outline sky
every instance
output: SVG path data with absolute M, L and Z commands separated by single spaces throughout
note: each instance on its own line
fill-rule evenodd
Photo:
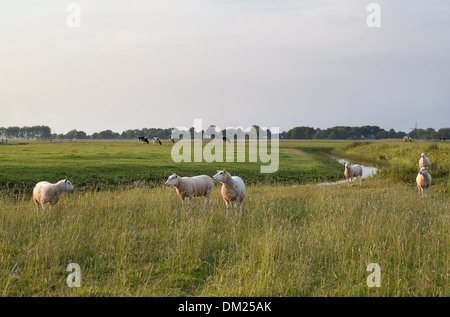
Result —
M 221 128 L 250 126 L 277 127 L 282 131 L 298 126 L 320 127 L 372 125 L 408 132 L 417 124 L 418 128 L 450 128 L 450 1 L 420 0 L 375 1 L 380 7 L 380 27 L 369 27 L 367 6 L 374 1 L 352 0 L 165 0 L 153 1 L 84 0 L 74 1 L 48 0 L 37 1 L 1 0 L 0 5 L 0 127 L 46 125 L 51 127 L 53 133 L 65 133 L 74 129 L 90 134 L 108 129 L 121 133 L 127 129 L 189 127 L 194 126 L 194 119 L 201 119 L 204 127 L 214 124 Z M 74 11 L 67 11 L 71 2 L 80 7 L 80 27 L 70 27 Z

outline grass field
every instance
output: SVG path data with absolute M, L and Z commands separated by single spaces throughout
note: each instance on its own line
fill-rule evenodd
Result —
M 0 295 L 5 296 L 356 296 L 448 296 L 449 274 L 449 145 L 430 142 L 407 143 L 388 141 L 355 144 L 351 142 L 313 141 L 286 141 L 280 143 L 280 169 L 278 174 L 261 178 L 258 174 L 260 163 L 174 164 L 168 157 L 170 145 L 161 146 L 122 142 L 53 144 L 39 143 L 0 145 L 0 183 L 3 188 L 0 198 Z M 173 188 L 164 188 L 161 183 L 173 172 L 192 175 L 202 172 L 212 175 L 223 166 L 247 180 L 247 195 L 244 206 L 244 216 L 236 217 L 232 214 L 227 218 L 218 185 L 214 190 L 210 210 L 202 210 L 202 199 L 195 199 L 192 210 L 181 210 L 181 204 Z M 27 187 L 42 178 L 55 181 L 66 176 L 82 189 L 64 196 L 51 212 L 37 214 Z M 343 176 L 343 168 L 328 157 L 329 153 L 379 165 L 382 169 L 378 176 L 364 180 L 362 188 L 343 185 L 317 186 L 318 180 L 333 180 Z M 433 183 L 427 199 L 420 199 L 414 184 L 415 172 L 412 180 L 406 178 L 421 152 L 427 152 L 432 161 Z M 66 284 L 68 263 L 78 263 L 81 269 L 81 288 L 69 288 Z M 369 274 L 366 270 L 368 263 L 378 263 L 381 268 L 381 287 L 368 288 L 366 281 Z
M 174 172 L 183 176 L 189 176 L 201 174 L 214 175 L 218 169 L 226 168 L 231 172 L 242 176 L 248 183 L 275 182 L 301 183 L 324 180 L 336 180 L 342 176 L 342 166 L 328 157 L 320 154 L 317 150 L 343 147 L 345 143 L 321 142 L 287 142 L 281 143 L 280 152 L 280 164 L 278 174 L 260 174 L 260 166 L 267 164 L 261 162 L 251 163 L 246 160 L 245 164 L 234 162 L 212 163 L 174 163 L 171 157 L 171 149 L 173 144 L 166 141 L 161 145 L 139 143 L 134 141 L 128 141 L 55 143 L 41 142 L 11 142 L 7 144 L 0 144 L 0 188 L 11 188 L 16 187 L 29 189 L 40 180 L 55 182 L 66 177 L 81 188 L 121 186 L 135 182 L 145 182 L 160 185 Z

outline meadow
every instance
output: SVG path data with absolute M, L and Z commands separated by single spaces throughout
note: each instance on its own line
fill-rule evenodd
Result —
M 342 176 L 342 166 L 328 157 L 320 154 L 320 150 L 327 151 L 340 148 L 348 143 L 328 142 L 281 142 L 279 155 L 280 161 L 279 171 L 275 174 L 260 174 L 261 162 L 249 162 L 247 153 L 246 163 L 227 162 L 224 155 L 224 163 L 219 162 L 207 163 L 173 162 L 171 155 L 172 143 L 165 140 L 162 146 L 155 144 L 146 144 L 128 140 L 122 141 L 89 142 L 81 141 L 68 143 L 30 142 L 10 142 L 6 144 L 0 144 L 0 188 L 28 189 L 28 192 L 38 181 L 45 180 L 55 182 L 66 177 L 83 189 L 101 188 L 126 185 L 144 182 L 154 186 L 160 185 L 174 172 L 183 176 L 191 176 L 201 174 L 214 175 L 218 169 L 226 168 L 236 174 L 240 175 L 250 183 L 284 182 L 293 183 L 327 180 L 336 180 Z
M 118 142 L 87 142 L 52 144 L 37 142 L 0 145 L 0 292 L 1 296 L 362 296 L 448 296 L 449 274 L 449 144 L 426 142 L 404 143 L 400 141 L 353 142 L 347 141 L 284 141 L 280 143 L 280 168 L 278 174 L 262 176 L 258 173 L 261 163 L 173 163 L 170 159 L 170 143 L 160 146 Z M 243 217 L 227 216 L 218 185 L 213 191 L 210 209 L 202 210 L 203 199 L 194 199 L 193 208 L 183 210 L 173 188 L 164 188 L 163 181 L 173 172 L 192 175 L 202 173 L 213 175 L 216 170 L 224 167 L 245 179 L 248 186 Z M 65 195 L 52 211 L 37 214 L 29 192 L 30 186 L 42 177 L 54 182 L 67 176 L 80 189 Z M 330 158 L 332 154 L 377 165 L 382 170 L 374 177 L 363 180 L 363 185 L 350 187 L 345 184 L 318 186 L 319 182 L 343 178 L 343 167 Z M 415 174 L 410 170 L 423 152 L 427 152 L 432 161 L 433 183 L 427 199 L 420 199 L 414 184 Z M 69 288 L 66 284 L 68 263 L 78 263 L 81 269 L 81 287 Z M 367 287 L 368 263 L 378 263 L 381 268 L 381 287 Z M 412 173 L 413 179 L 405 177 Z

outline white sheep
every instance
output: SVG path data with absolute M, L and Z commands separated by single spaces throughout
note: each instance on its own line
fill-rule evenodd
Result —
M 46 210 L 46 204 L 48 203 L 50 206 L 50 211 L 52 208 L 52 206 L 56 204 L 59 200 L 62 193 L 66 191 L 70 191 L 74 190 L 74 187 L 69 180 L 64 179 L 54 184 L 50 183 L 46 181 L 42 181 L 37 183 L 33 190 L 33 199 L 37 207 L 37 211 L 39 211 L 39 205 L 40 203 L 44 211 Z
M 231 176 L 224 168 L 222 171 L 218 170 L 216 175 L 213 176 L 213 180 L 221 182 L 222 184 L 221 194 L 226 204 L 227 216 L 228 216 L 229 207 L 234 201 L 235 207 L 235 214 L 237 217 L 237 203 L 241 204 L 240 205 L 240 214 L 243 215 L 243 202 L 246 195 L 245 184 L 243 180 L 238 176 Z
M 422 196 L 423 199 L 424 195 L 424 190 L 425 192 L 425 198 L 427 198 L 427 191 L 431 184 L 431 176 L 428 172 L 427 168 L 425 167 L 421 167 L 418 174 L 416 178 L 417 188 L 418 186 L 419 195 L 421 192 Z
M 419 168 L 424 167 L 426 167 L 431 173 L 431 163 L 428 157 L 426 157 L 426 153 L 421 153 L 421 157 L 419 161 Z
M 181 199 L 183 208 L 184 208 L 184 202 L 185 198 L 188 198 L 190 207 L 191 205 L 192 197 L 206 197 L 205 208 L 207 208 L 209 204 L 210 200 L 210 195 L 213 189 L 214 185 L 212 178 L 206 175 L 203 175 L 191 177 L 181 177 L 173 173 L 168 179 L 165 184 L 167 186 L 174 186 L 178 195 Z
M 362 166 L 358 165 L 352 165 L 352 163 L 346 163 L 344 164 L 345 168 L 344 174 L 347 180 L 348 186 L 348 187 L 353 185 L 352 184 L 353 177 L 356 177 L 356 181 L 358 182 L 358 175 L 359 177 L 359 186 L 361 186 L 361 179 L 363 174 L 363 170 Z

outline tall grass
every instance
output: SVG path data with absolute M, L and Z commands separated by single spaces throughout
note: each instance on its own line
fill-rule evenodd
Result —
M 368 179 L 361 188 L 344 185 L 320 186 L 310 185 L 280 186 L 248 185 L 243 217 L 227 216 L 218 187 L 213 192 L 210 210 L 202 210 L 203 200 L 195 199 L 192 209 L 182 210 L 180 202 L 173 189 L 138 187 L 98 192 L 77 192 L 64 196 L 52 211 L 37 214 L 29 197 L 0 198 L 0 295 L 8 296 L 448 296 L 448 281 L 449 204 L 448 195 L 430 189 L 428 200 L 421 199 L 406 183 L 387 183 L 380 179 Z M 382 271 L 380 288 L 369 288 L 366 283 L 367 275 L 366 268 L 369 263 L 379 263 Z M 66 284 L 68 273 L 65 269 L 69 263 L 78 263 L 81 268 L 81 288 L 69 288 Z

